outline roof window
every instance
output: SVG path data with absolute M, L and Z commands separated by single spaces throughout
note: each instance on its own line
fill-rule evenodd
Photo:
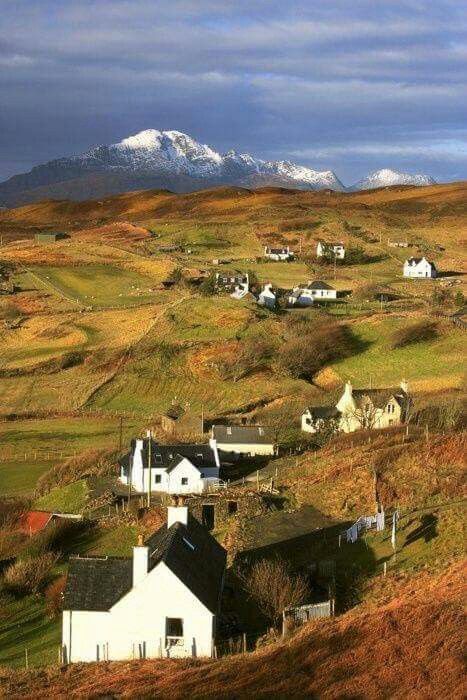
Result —
M 192 544 L 187 538 L 183 537 L 183 541 L 193 552 L 195 549 L 195 545 Z

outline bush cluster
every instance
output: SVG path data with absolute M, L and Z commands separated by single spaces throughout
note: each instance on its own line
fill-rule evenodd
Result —
M 113 453 L 109 451 L 88 450 L 83 452 L 75 457 L 68 458 L 61 462 L 55 465 L 38 479 L 35 492 L 36 497 L 44 495 L 50 492 L 53 488 L 66 485 L 89 476 L 108 476 L 113 474 L 115 469 L 115 462 Z
M 13 593 L 21 595 L 39 592 L 49 579 L 52 569 L 60 556 L 56 553 L 52 552 L 46 552 L 37 556 L 21 558 L 9 566 L 5 572 L 4 577 L 4 585 L 6 589 Z
M 355 340 L 348 326 L 337 322 L 330 318 L 312 317 L 306 313 L 295 316 L 291 316 L 287 324 L 285 341 L 279 349 L 279 363 L 282 369 L 293 377 L 312 380 L 313 376 L 327 364 L 353 354 L 355 347 Z

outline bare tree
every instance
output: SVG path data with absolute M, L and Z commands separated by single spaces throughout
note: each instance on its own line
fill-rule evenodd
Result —
M 255 600 L 263 614 L 278 627 L 284 609 L 290 606 L 297 606 L 304 603 L 309 595 L 309 589 L 306 579 L 301 575 L 293 573 L 285 560 L 277 559 L 263 559 L 255 563 L 242 577 L 245 587 L 250 597 Z

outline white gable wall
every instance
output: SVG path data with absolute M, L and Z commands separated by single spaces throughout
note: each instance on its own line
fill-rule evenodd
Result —
M 97 660 L 97 645 L 100 645 L 100 659 L 119 660 L 138 658 L 145 642 L 145 652 L 147 659 L 161 656 L 212 656 L 215 617 L 172 572 L 164 562 L 160 562 L 147 576 L 107 612 L 63 611 L 63 642 L 68 656 L 70 647 L 70 615 L 71 619 L 71 658 L 66 657 L 71 662 Z M 184 644 L 169 651 L 166 647 L 166 618 L 183 618 Z
M 157 464 L 151 468 L 151 492 L 178 493 L 201 493 L 206 487 L 205 479 L 219 477 L 219 467 L 207 467 L 200 470 L 192 464 L 188 458 L 184 458 L 176 467 L 169 472 L 164 468 L 158 468 Z M 149 484 L 149 468 L 143 469 L 140 450 L 136 450 L 134 456 L 132 474 L 132 487 L 134 492 L 139 493 L 147 493 Z M 128 484 L 128 478 L 122 475 L 119 480 L 123 483 Z M 182 479 L 188 479 L 187 484 L 182 484 Z

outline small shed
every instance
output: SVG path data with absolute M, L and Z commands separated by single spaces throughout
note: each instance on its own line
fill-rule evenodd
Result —
M 39 232 L 35 234 L 35 241 L 42 244 L 53 243 L 57 242 L 57 241 L 69 238 L 67 234 L 63 232 Z

